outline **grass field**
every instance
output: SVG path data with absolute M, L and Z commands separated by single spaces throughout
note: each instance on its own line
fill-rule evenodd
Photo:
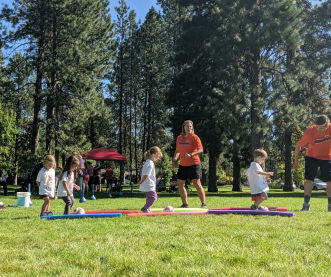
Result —
M 327 200 L 325 192 L 313 192 L 310 212 L 299 212 L 303 201 L 303 191 L 285 193 L 280 190 L 271 190 L 268 194 L 270 199 L 265 202 L 265 206 L 284 206 L 297 214 L 295 218 L 263 216 L 229 215 L 199 215 L 144 217 L 128 218 L 130 217 L 67 220 L 40 220 L 39 215 L 43 201 L 36 198 L 32 199 L 34 205 L 28 208 L 8 207 L 7 204 L 17 204 L 13 191 L 9 197 L 0 196 L 5 205 L 5 210 L 0 211 L 0 276 L 331 276 L 331 258 L 331 213 L 327 213 Z M 76 194 L 76 207 L 82 207 L 86 210 L 119 209 L 140 209 L 145 203 L 144 195 L 135 188 L 135 195 L 130 195 L 128 188 L 119 198 L 115 192 L 112 199 L 105 198 L 107 193 L 96 193 L 97 201 L 89 200 L 90 194 L 86 195 L 88 203 L 78 203 L 80 195 Z M 219 193 L 207 193 L 207 204 L 209 208 L 222 207 L 249 207 L 251 203 L 248 189 L 235 193 L 230 189 L 221 187 Z M 175 193 L 161 192 L 152 208 L 159 208 L 169 205 L 176 207 L 181 205 L 179 194 Z M 59 199 L 51 202 L 51 211 L 55 214 L 62 214 L 64 209 L 63 201 Z M 195 192 L 189 194 L 189 207 L 200 207 L 200 202 Z

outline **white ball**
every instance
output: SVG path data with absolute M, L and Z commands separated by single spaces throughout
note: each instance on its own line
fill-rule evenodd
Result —
M 2 202 L 0 202 L 0 206 L 1 208 L 4 207 L 4 203 Z
M 164 207 L 163 211 L 166 212 L 174 212 L 174 208 L 172 206 L 168 205 L 169 206 Z
M 45 211 L 43 214 L 43 216 L 50 216 L 54 214 L 50 211 Z
M 73 213 L 76 214 L 85 214 L 85 210 L 83 208 L 79 207 L 75 209 L 74 209 Z

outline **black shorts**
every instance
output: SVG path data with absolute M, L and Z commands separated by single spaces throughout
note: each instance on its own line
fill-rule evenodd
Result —
M 306 156 L 305 157 L 305 179 L 308 180 L 314 181 L 318 168 L 319 167 L 320 167 L 321 173 L 321 177 L 322 181 L 327 182 L 331 181 L 331 160 L 321 160 L 314 158 Z
M 101 183 L 101 177 L 99 176 L 94 176 L 93 179 L 95 185 L 100 185 Z
M 197 164 L 189 166 L 183 166 L 179 165 L 179 167 L 177 175 L 177 179 L 182 180 L 186 180 L 201 179 L 202 177 L 201 163 L 200 163 L 198 164 Z

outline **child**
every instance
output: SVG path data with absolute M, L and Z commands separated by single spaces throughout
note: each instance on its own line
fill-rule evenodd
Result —
M 75 180 L 77 177 L 77 169 L 79 165 L 79 161 L 76 157 L 70 156 L 67 160 L 66 164 L 60 176 L 61 181 L 60 181 L 58 189 L 58 193 L 57 195 L 62 198 L 66 205 L 65 207 L 64 214 L 69 214 L 70 210 L 75 203 L 74 197 L 73 194 L 73 188 L 75 187 L 78 192 L 81 188 L 75 184 Z
M 258 210 L 256 209 L 265 210 L 269 209 L 264 206 L 258 207 L 263 201 L 268 199 L 268 196 L 266 192 L 269 188 L 265 176 L 269 175 L 273 177 L 273 172 L 264 172 L 260 165 L 264 162 L 267 157 L 267 152 L 262 149 L 256 149 L 253 153 L 254 161 L 248 169 L 245 174 L 247 176 L 248 184 L 250 188 L 252 199 L 255 203 L 251 207 L 252 210 Z
M 147 213 L 151 212 L 151 208 L 152 204 L 156 201 L 157 197 L 156 190 L 156 182 L 155 167 L 154 163 L 158 160 L 163 156 L 160 148 L 154 145 L 151 149 L 144 153 L 144 156 L 146 160 L 146 161 L 143 167 L 142 174 L 142 179 L 137 183 L 140 184 L 140 191 L 145 192 L 146 198 L 146 203 L 141 210 L 142 212 Z
M 54 169 L 56 165 L 56 162 L 54 156 L 50 155 L 46 155 L 44 158 L 43 168 L 40 170 L 37 176 L 36 183 L 39 188 L 39 195 L 43 198 L 44 202 L 43 206 L 42 204 L 41 212 L 40 216 L 41 216 L 45 213 L 43 212 L 49 211 L 50 207 L 50 198 L 54 198 L 55 186 L 55 171 Z

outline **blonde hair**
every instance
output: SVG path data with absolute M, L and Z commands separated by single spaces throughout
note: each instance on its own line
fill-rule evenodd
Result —
M 55 168 L 56 166 L 56 161 L 53 155 L 46 155 L 44 158 L 44 159 L 43 163 L 44 167 L 48 164 L 50 163 L 52 164 L 52 168 Z
M 154 146 L 149 149 L 149 150 L 144 153 L 144 156 L 145 160 L 149 159 L 153 156 L 157 155 L 160 159 L 163 155 L 162 152 L 160 148 L 156 146 Z
M 185 136 L 186 135 L 185 128 L 184 127 L 189 123 L 193 124 L 192 125 L 193 133 L 194 135 L 194 129 L 193 122 L 191 120 L 187 120 L 183 122 L 182 126 L 182 130 L 181 135 Z
M 266 151 L 262 149 L 255 149 L 253 152 L 253 157 L 256 158 L 258 157 L 267 158 L 267 156 L 268 156 Z

